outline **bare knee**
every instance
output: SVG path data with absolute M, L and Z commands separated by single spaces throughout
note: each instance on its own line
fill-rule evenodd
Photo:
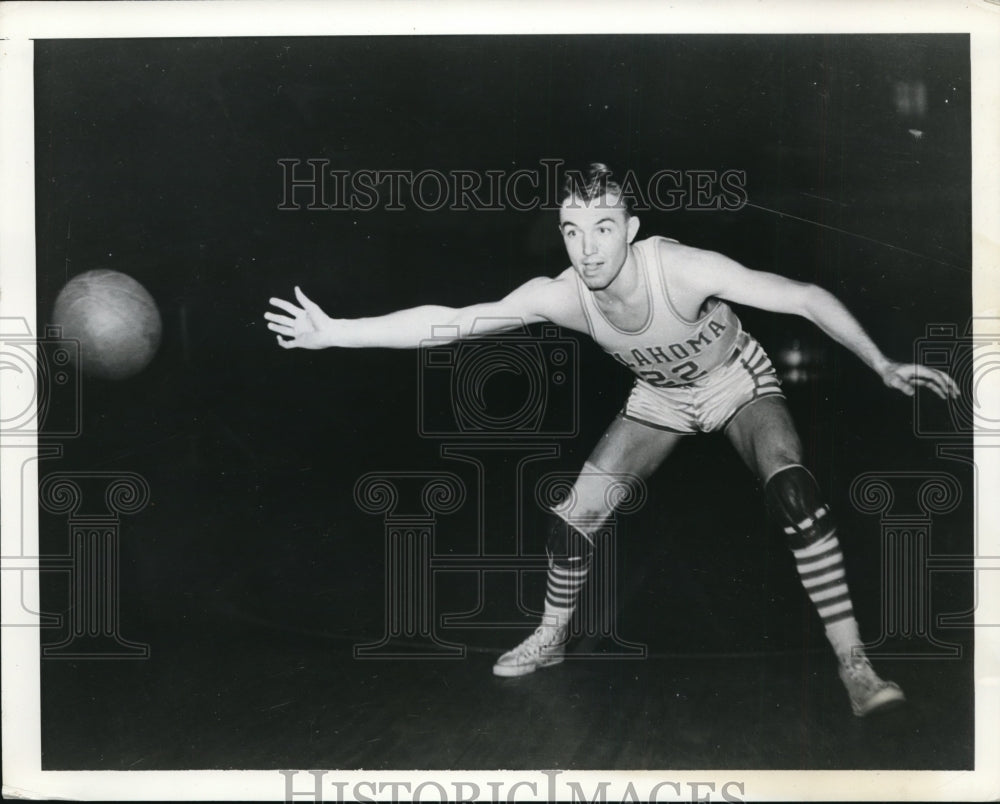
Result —
M 768 445 L 768 447 L 759 454 L 755 455 L 756 470 L 760 482 L 765 485 L 770 478 L 778 472 L 791 466 L 802 465 L 802 450 L 798 445 Z
M 623 473 L 606 472 L 587 461 L 567 496 L 553 508 L 553 512 L 579 531 L 588 535 L 599 529 L 618 508 L 624 506 L 624 510 L 633 510 L 644 496 L 644 485 L 641 477 Z
M 776 398 L 767 398 L 747 407 L 728 428 L 727 434 L 749 468 L 757 474 L 761 482 L 766 482 L 769 477 L 784 467 L 802 463 L 802 448 L 800 439 L 784 401 Z

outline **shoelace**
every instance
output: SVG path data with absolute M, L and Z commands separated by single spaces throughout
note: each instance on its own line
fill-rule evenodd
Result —
M 516 655 L 529 655 L 539 652 L 543 649 L 559 642 L 559 629 L 544 625 L 536 628 L 535 632 L 515 649 Z
M 883 683 L 876 675 L 870 663 L 865 659 L 859 659 L 844 667 L 852 681 L 864 686 L 868 690 L 877 690 Z

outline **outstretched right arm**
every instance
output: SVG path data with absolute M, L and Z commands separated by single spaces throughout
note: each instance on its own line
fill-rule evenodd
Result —
M 538 277 L 529 281 L 499 301 L 454 308 L 436 305 L 426 305 L 402 310 L 376 317 L 349 319 L 335 319 L 328 316 L 296 286 L 295 293 L 297 304 L 274 297 L 269 302 L 283 312 L 265 312 L 268 328 L 277 333 L 278 344 L 285 348 L 318 349 L 332 347 L 359 348 L 363 347 L 414 348 L 433 336 L 437 344 L 447 342 L 438 328 L 449 327 L 454 333 L 452 340 L 499 331 L 547 320 L 570 327 L 574 327 L 572 302 L 577 301 L 566 292 L 572 288 L 563 280 Z

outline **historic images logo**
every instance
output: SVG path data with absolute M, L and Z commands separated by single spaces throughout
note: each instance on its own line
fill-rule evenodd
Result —
M 278 160 L 281 183 L 279 210 L 359 212 L 416 210 L 426 212 L 448 211 L 475 212 L 558 210 L 566 180 L 582 185 L 586 182 L 581 172 L 573 169 L 562 170 L 563 159 L 541 159 L 535 168 L 471 170 L 461 169 L 439 170 L 368 169 L 348 170 L 337 168 L 329 158 L 283 158 Z M 633 211 L 737 211 L 747 204 L 746 172 L 738 169 L 665 169 L 656 170 L 643 182 L 630 170 L 615 179 Z

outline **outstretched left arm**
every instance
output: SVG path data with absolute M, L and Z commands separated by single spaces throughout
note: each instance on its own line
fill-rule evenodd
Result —
M 693 273 L 707 296 L 713 295 L 735 302 L 774 312 L 800 315 L 810 320 L 832 338 L 850 350 L 878 374 L 887 386 L 912 396 L 920 386 L 926 387 L 942 398 L 959 396 L 958 386 L 946 372 L 916 364 L 897 363 L 885 356 L 846 307 L 833 295 L 819 286 L 795 281 L 775 274 L 750 270 L 719 254 L 701 251 L 693 258 L 697 264 Z

